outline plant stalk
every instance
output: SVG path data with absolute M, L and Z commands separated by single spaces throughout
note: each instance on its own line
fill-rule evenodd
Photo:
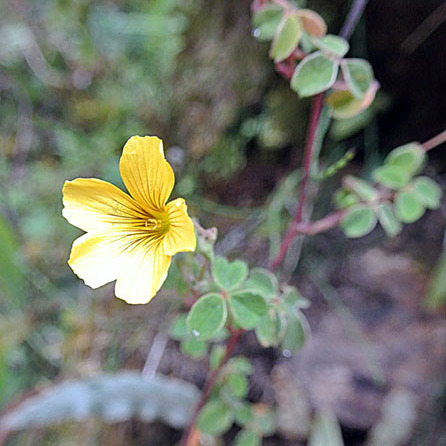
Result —
M 194 411 L 190 422 L 181 440 L 180 446 L 194 446 L 193 439 L 194 441 L 194 430 L 200 411 L 206 403 L 209 396 L 216 382 L 223 367 L 230 357 L 239 340 L 244 330 L 234 330 L 231 335 L 228 342 L 225 353 L 218 367 L 213 371 L 209 375 L 199 401 Z
M 442 144 L 446 143 L 446 130 L 444 130 L 444 131 L 435 136 L 424 143 L 423 142 L 422 146 L 426 152 Z
M 337 225 L 342 217 L 342 211 L 332 214 L 317 222 L 302 225 L 303 221 L 308 182 L 315 144 L 315 139 L 323 107 L 324 94 L 320 93 L 313 98 L 312 108 L 308 130 L 304 158 L 303 174 L 300 185 L 298 206 L 294 222 L 282 244 L 279 254 L 273 261 L 270 270 L 274 270 L 281 264 L 292 241 L 300 233 L 316 233 L 324 231 Z M 200 399 L 195 409 L 190 422 L 180 442 L 180 446 L 193 446 L 196 439 L 196 432 L 195 427 L 200 411 L 206 403 L 208 398 L 212 391 L 222 369 L 228 360 L 245 330 L 234 330 L 228 342 L 224 356 L 217 369 L 210 373 L 208 377 Z M 349 38 L 360 19 L 368 0 L 355 0 L 341 32 L 342 37 Z M 271 0 L 287 9 L 290 6 L 286 0 Z M 263 0 L 254 0 L 252 9 L 254 10 L 263 4 Z M 292 76 L 288 72 L 285 77 L 289 78 Z
M 296 227 L 303 221 L 306 198 L 311 165 L 313 156 L 314 143 L 317 129 L 323 106 L 324 93 L 320 93 L 313 98 L 311 115 L 308 129 L 307 138 L 304 155 L 304 162 L 302 170 L 302 176 L 300 184 L 298 206 L 294 220 L 285 237 L 282 243 L 278 254 L 272 262 L 271 265 L 271 270 L 276 270 L 285 258 L 288 248 L 294 239 L 298 234 Z

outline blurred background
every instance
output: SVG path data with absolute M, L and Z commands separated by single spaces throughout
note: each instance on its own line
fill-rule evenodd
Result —
M 142 370 L 153 345 L 162 345 L 158 371 L 203 386 L 206 367 L 205 360 L 184 359 L 175 341 L 161 341 L 157 334 L 168 331 L 163 322 L 175 297 L 169 286 L 148 306 L 135 308 L 113 298 L 113 285 L 93 291 L 76 278 L 67 264 L 72 241 L 81 233 L 61 217 L 61 190 L 64 180 L 80 177 L 97 177 L 123 187 L 118 172 L 119 155 L 126 140 L 134 134 L 160 135 L 178 180 L 174 194 L 187 199 L 190 211 L 206 227 L 219 227 L 218 252 L 229 257 L 239 254 L 252 265 L 265 265 L 274 253 L 295 204 L 295 170 L 300 165 L 310 102 L 298 98 L 276 72 L 268 56 L 268 45 L 257 42 L 252 36 L 249 0 L 0 0 L 0 408 L 6 413 L 25 398 L 56 383 L 125 370 Z M 330 407 L 342 426 L 346 446 L 446 445 L 446 370 L 445 345 L 446 255 L 442 250 L 445 226 L 443 210 L 431 212 L 394 239 L 388 239 L 380 228 L 361 240 L 347 241 L 339 229 L 306 241 L 286 263 L 285 274 L 313 304 L 306 312 L 314 335 L 303 351 L 288 359 L 279 351 L 262 349 L 248 334 L 239 349 L 253 361 L 250 397 L 255 402 L 278 405 L 278 432 L 265 445 L 304 445 L 310 429 L 309 414 L 315 409 Z M 366 177 L 390 149 L 413 140 L 425 141 L 446 128 L 446 8 L 443 0 L 371 0 L 351 42 L 351 55 L 370 59 L 382 88 L 372 108 L 358 120 L 340 121 L 332 126 L 322 155 L 328 160 L 338 159 L 348 148 L 357 147 L 357 155 L 345 170 Z M 132 419 L 105 424 L 91 412 L 58 426 L 20 431 L 6 441 L 12 445 L 173 445 L 181 433 L 167 422 L 147 423 Z M 350 6 L 348 0 L 301 0 L 324 17 L 331 33 L 337 33 Z M 313 193 L 313 216 L 327 214 L 338 179 L 327 179 Z M 432 150 L 426 173 L 445 185 L 445 147 Z M 51 403 L 47 416 L 42 406 L 41 416 L 51 421 Z

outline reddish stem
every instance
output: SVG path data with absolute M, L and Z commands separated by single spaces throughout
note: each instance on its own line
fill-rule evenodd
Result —
M 435 136 L 424 143 L 422 145 L 425 151 L 428 151 L 444 143 L 446 143 L 446 130 L 444 130 L 444 131 Z
M 302 176 L 300 184 L 298 206 L 294 220 L 290 226 L 286 235 L 282 243 L 278 254 L 271 264 L 271 270 L 275 271 L 285 258 L 288 248 L 298 233 L 296 228 L 303 220 L 305 204 L 307 192 L 309 175 L 312 161 L 314 144 L 319 119 L 322 111 L 324 94 L 320 93 L 313 98 L 312 108 L 308 130 L 307 139 L 304 156 L 304 162 L 302 170 Z
M 200 399 L 193 413 L 190 423 L 181 440 L 180 446 L 194 446 L 191 442 L 194 437 L 194 430 L 198 417 L 200 411 L 206 403 L 209 396 L 216 382 L 223 367 L 229 359 L 241 336 L 244 330 L 233 330 L 228 342 L 224 356 L 219 365 L 218 368 L 211 372 L 207 379 L 205 386 L 203 389 Z
M 274 260 L 270 269 L 274 270 L 279 266 L 286 254 L 288 248 L 295 236 L 300 233 L 314 234 L 325 231 L 337 225 L 343 216 L 343 211 L 339 211 L 313 223 L 303 223 L 303 217 L 310 169 L 313 156 L 314 141 L 323 105 L 324 94 L 320 93 L 313 98 L 312 108 L 304 157 L 303 173 L 300 186 L 298 207 L 294 221 L 290 226 L 288 233 L 283 242 L 278 256 Z M 182 438 L 180 446 L 194 446 L 196 435 L 195 425 L 200 411 L 206 403 L 223 367 L 230 357 L 244 330 L 233 330 L 229 339 L 224 356 L 218 368 L 209 375 L 199 401 L 193 413 L 191 421 Z M 294 69 L 294 60 L 304 57 L 304 53 L 297 49 L 285 63 L 277 64 L 276 68 L 287 80 L 291 79 Z M 349 35 L 354 28 L 368 0 L 355 0 L 353 7 L 355 13 L 350 26 Z M 253 0 L 252 11 L 254 12 L 266 4 L 266 0 Z M 294 7 L 285 0 L 270 0 L 287 10 Z M 361 9 L 356 5 L 361 4 Z
M 334 212 L 319 220 L 312 222 L 296 224 L 295 227 L 295 234 L 315 235 L 320 233 L 325 232 L 337 226 L 340 222 L 346 213 L 346 210 L 340 210 Z

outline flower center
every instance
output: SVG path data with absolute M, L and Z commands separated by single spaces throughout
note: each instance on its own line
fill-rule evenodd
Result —
M 169 221 L 167 217 L 163 218 L 149 218 L 145 220 L 144 225 L 148 230 L 153 231 L 159 232 L 164 234 L 168 230 L 169 226 Z

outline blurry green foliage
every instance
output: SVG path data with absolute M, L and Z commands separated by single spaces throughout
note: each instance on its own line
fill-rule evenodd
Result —
M 118 155 L 127 138 L 135 134 L 159 134 L 165 141 L 167 155 L 176 159 L 175 168 L 182 173 L 176 192 L 189 197 L 200 191 L 199 175 L 228 177 L 245 165 L 244 145 L 257 135 L 243 136 L 241 130 L 243 122 L 255 116 L 248 108 L 261 99 L 261 90 L 271 72 L 265 69 L 268 63 L 254 39 L 246 39 L 250 29 L 247 10 L 236 2 L 209 4 L 203 0 L 142 0 L 99 2 L 91 0 L 37 0 L 32 2 L 0 0 L 0 61 L 0 243 L 2 247 L 0 259 L 0 405 L 43 380 L 86 368 L 116 370 L 124 363 L 122 351 L 133 352 L 146 340 L 143 330 L 136 333 L 122 320 L 114 320 L 114 313 L 124 311 L 118 302 L 104 308 L 92 302 L 66 264 L 70 243 L 80 233 L 61 218 L 61 188 L 65 180 L 77 177 L 99 177 L 121 186 L 118 171 Z M 182 347 L 198 357 L 207 350 L 207 343 L 189 338 Z M 90 340 L 99 334 L 104 337 L 99 362 Z M 112 297 L 106 287 L 95 294 L 98 299 Z M 170 281 L 175 281 L 176 261 Z M 244 48 L 234 56 L 233 47 Z M 184 285 L 178 292 L 184 294 L 187 290 Z

